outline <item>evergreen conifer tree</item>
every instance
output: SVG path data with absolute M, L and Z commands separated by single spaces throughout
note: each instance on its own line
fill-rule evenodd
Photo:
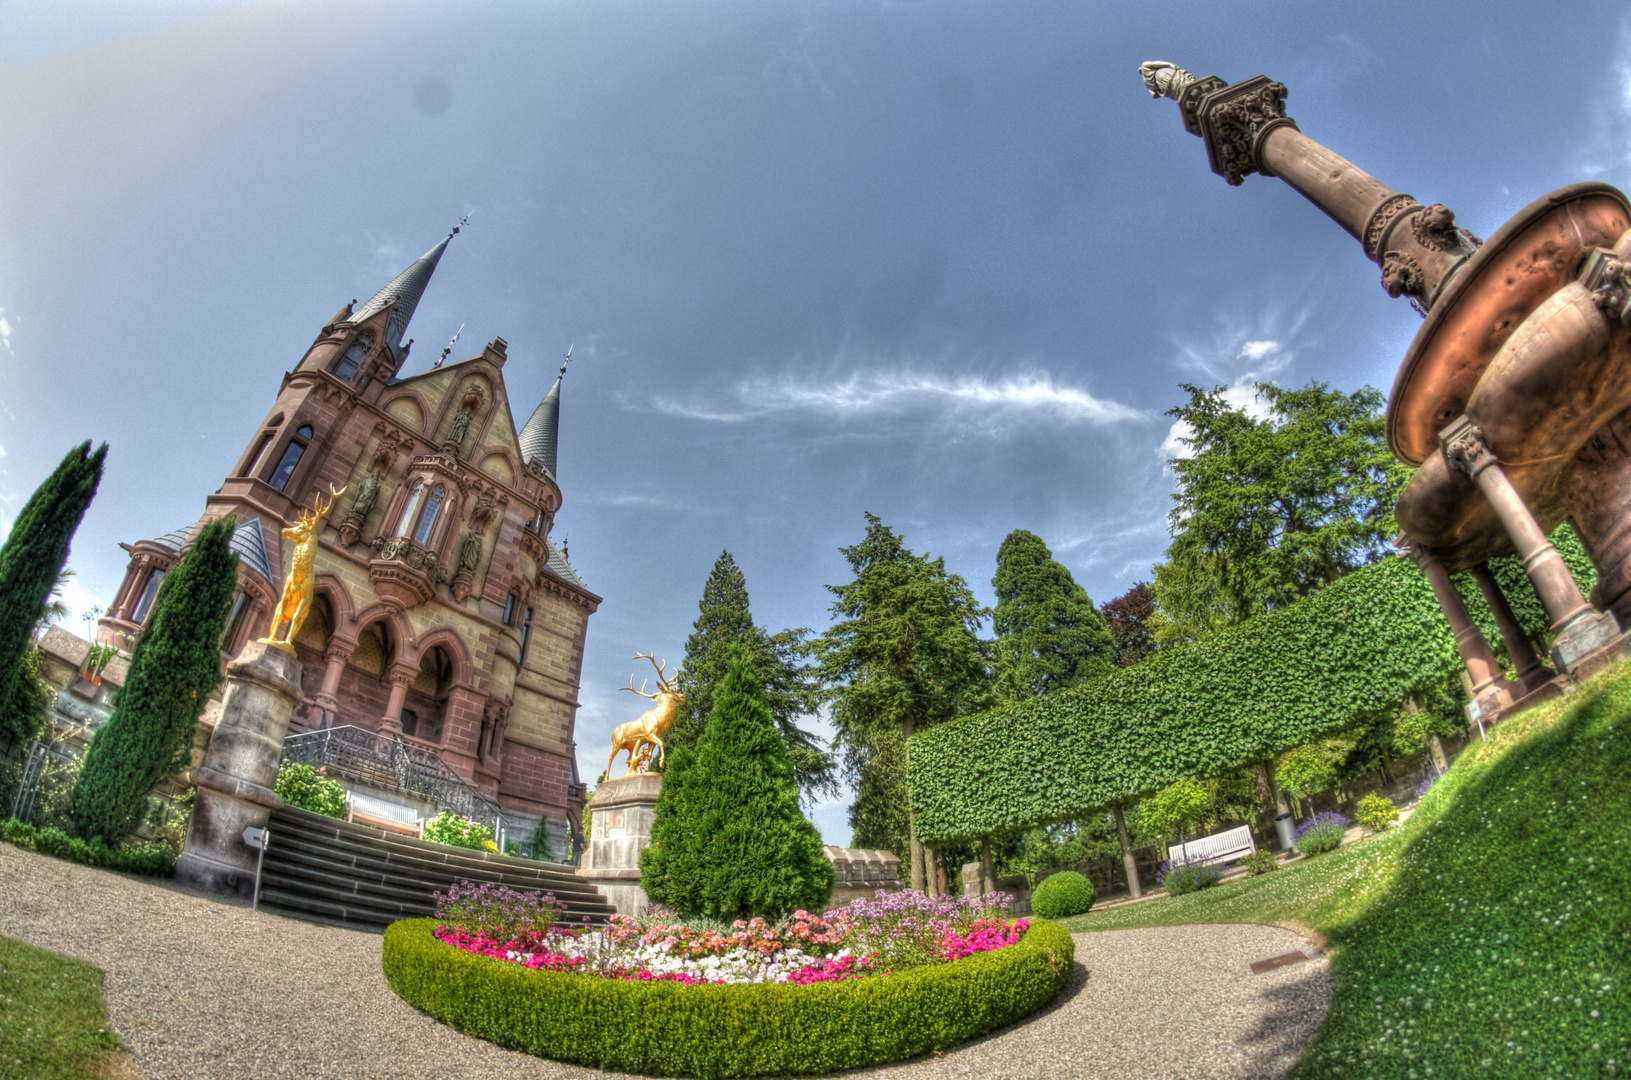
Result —
M 146 627 L 134 650 L 125 685 L 117 696 L 111 717 L 90 743 L 73 795 L 73 817 L 80 834 L 115 844 L 141 822 L 148 794 L 162 779 L 189 763 L 197 722 L 210 696 L 224 679 L 219 644 L 237 584 L 238 555 L 229 548 L 236 520 L 230 516 L 206 525 L 176 569 L 166 577 L 154 602 Z
M 770 635 L 752 621 L 745 578 L 729 551 L 722 552 L 707 580 L 678 681 L 686 697 L 664 742 L 670 751 L 697 743 L 712 711 L 717 687 L 723 682 L 734 650 L 739 647 L 747 649 L 778 727 L 786 743 L 803 797 L 808 800 L 838 793 L 834 762 L 815 736 L 798 725 L 799 718 L 816 712 L 816 689 L 795 652 L 808 632 L 801 629 Z
M 46 603 L 66 561 L 72 537 L 98 488 L 107 448 L 105 443 L 93 453 L 88 441 L 70 451 L 54 472 L 38 487 L 18 515 L 0 552 L 0 709 L 0 730 L 20 740 L 30 740 L 37 731 L 44 712 L 28 704 L 38 699 L 31 672 L 24 663 Z
M 993 620 L 996 636 L 996 676 L 999 693 L 1007 702 L 1025 701 L 1109 672 L 1115 667 L 1117 645 L 1104 618 L 1067 568 L 1055 560 L 1042 538 L 1025 530 L 1014 530 L 1000 546 L 994 583 L 997 599 Z
M 732 653 L 724 680 L 715 687 L 714 708 L 699 739 L 671 755 L 653 822 L 651 845 L 642 854 L 642 884 L 650 898 L 686 915 L 705 915 L 725 920 L 758 916 L 773 920 L 798 909 L 821 910 L 831 898 L 834 876 L 818 831 L 800 812 L 798 788 L 786 743 L 777 725 L 751 649 L 739 646 Z
M 890 849 L 911 867 L 913 888 L 923 888 L 927 880 L 923 849 L 915 836 L 906 784 L 906 746 L 913 732 L 989 703 L 989 673 L 977 630 L 985 613 L 961 576 L 945 572 L 944 561 L 914 554 L 877 516 L 867 514 L 867 533 L 861 544 L 840 549 L 856 575 L 849 584 L 827 587 L 837 598 L 831 610 L 840 619 L 807 647 L 814 656 L 844 756 L 844 768 L 857 793 L 849 813 L 856 847 Z

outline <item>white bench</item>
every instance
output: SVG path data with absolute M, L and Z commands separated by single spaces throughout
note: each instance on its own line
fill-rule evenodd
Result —
M 1242 825 L 1236 828 L 1184 843 L 1169 845 L 1169 855 L 1174 863 L 1204 864 L 1228 862 L 1252 854 L 1257 850 L 1249 826 Z
M 354 792 L 348 792 L 348 811 L 346 820 L 422 838 L 424 822 L 412 808 L 358 794 Z

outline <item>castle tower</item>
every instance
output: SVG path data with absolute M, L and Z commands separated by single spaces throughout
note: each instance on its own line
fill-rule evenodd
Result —
M 402 341 L 413 314 L 456 229 L 360 307 L 348 303 L 323 328 L 282 386 L 230 475 L 207 501 L 201 521 L 124 547 L 133 555 L 124 582 L 99 631 L 99 640 L 131 645 L 139 635 L 163 578 L 203 522 L 236 514 L 241 588 L 221 647 L 227 657 L 266 632 L 292 548 L 280 531 L 319 495 L 342 489 L 326 522 L 316 562 L 316 600 L 294 643 L 302 666 L 305 697 L 290 734 L 345 728 L 362 743 L 401 744 L 422 762 L 434 757 L 503 812 L 512 835 L 545 818 L 559 858 L 585 795 L 576 772 L 573 739 L 587 620 L 600 604 L 549 539 L 563 497 L 555 476 L 560 378 L 519 435 L 503 379 L 508 344 L 497 337 L 476 356 L 413 375 L 400 375 L 413 343 Z M 385 782 L 370 796 L 431 811 Z M 369 784 L 341 771 L 341 780 L 361 793 Z

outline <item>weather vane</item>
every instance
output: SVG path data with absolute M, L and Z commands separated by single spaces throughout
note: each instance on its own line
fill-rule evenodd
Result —
M 558 377 L 563 377 L 572 356 L 572 352 L 575 347 L 574 342 L 568 349 L 564 357 L 558 373 Z
M 437 361 L 433 364 L 433 368 L 439 368 L 443 364 L 450 354 L 454 345 L 457 341 L 465 324 L 461 323 L 460 327 L 456 331 L 442 351 Z
M 463 227 L 468 221 L 470 214 L 466 213 L 455 226 L 449 234 L 449 238 L 460 233 Z

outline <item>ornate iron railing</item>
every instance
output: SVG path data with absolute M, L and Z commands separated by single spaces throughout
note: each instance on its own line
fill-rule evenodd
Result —
M 319 768 L 380 789 L 396 791 L 436 802 L 440 808 L 485 823 L 496 830 L 501 811 L 497 803 L 459 776 L 433 752 L 350 724 L 288 736 L 283 743 L 283 760 Z

